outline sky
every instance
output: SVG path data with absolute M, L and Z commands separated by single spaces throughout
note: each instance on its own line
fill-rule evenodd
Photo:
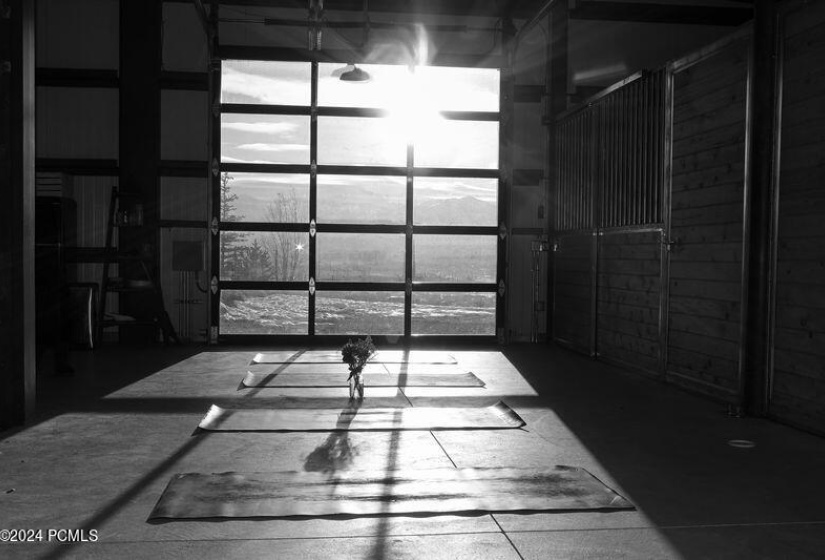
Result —
M 342 82 L 338 78 L 343 65 L 323 63 L 319 65 L 319 106 L 383 108 L 392 113 L 388 119 L 328 117 L 319 118 L 319 164 L 402 166 L 406 164 L 406 143 L 411 138 L 416 145 L 415 160 L 417 166 L 495 169 L 498 164 L 498 123 L 444 120 L 438 112 L 445 110 L 498 111 L 499 70 L 467 68 L 417 67 L 413 73 L 406 66 L 362 65 L 373 77 L 369 83 Z M 309 117 L 235 114 L 223 114 L 222 119 L 222 162 L 309 164 Z M 222 80 L 222 103 L 305 105 L 310 104 L 310 64 L 301 62 L 224 61 Z

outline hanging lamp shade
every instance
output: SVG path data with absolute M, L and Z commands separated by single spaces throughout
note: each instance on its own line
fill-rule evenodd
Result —
M 356 65 L 352 64 L 347 67 L 344 72 L 342 72 L 339 78 L 341 81 L 350 82 L 368 82 L 372 79 L 369 73 L 357 67 Z M 349 66 L 353 67 L 350 70 Z

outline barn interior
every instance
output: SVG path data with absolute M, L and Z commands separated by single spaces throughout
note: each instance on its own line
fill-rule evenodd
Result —
M 825 245 L 819 220 L 825 218 L 825 3 L 805 0 L 58 0 L 1 0 L 0 5 L 0 170 L 7 199 L 0 213 L 0 556 L 11 558 L 694 558 L 819 558 L 825 541 L 821 476 L 825 469 Z M 341 347 L 369 335 L 376 351 L 364 368 L 365 394 L 352 396 Z

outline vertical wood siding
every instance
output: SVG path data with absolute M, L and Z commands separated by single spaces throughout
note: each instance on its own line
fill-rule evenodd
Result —
M 825 58 L 825 4 L 812 3 L 796 11 L 790 12 L 784 21 L 782 68 L 781 134 L 778 212 L 778 234 L 775 302 L 774 359 L 769 412 L 776 417 L 821 432 L 825 432 L 825 228 Z
M 684 68 L 675 70 L 673 78 L 672 165 L 669 282 L 667 372 L 669 380 L 734 402 L 738 387 L 742 276 L 742 239 L 745 178 L 747 89 L 749 39 L 742 38 Z

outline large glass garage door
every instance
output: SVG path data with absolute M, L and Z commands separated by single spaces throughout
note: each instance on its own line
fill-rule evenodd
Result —
M 398 335 L 495 335 L 500 304 L 498 291 L 501 245 L 499 234 L 499 71 L 492 69 L 358 65 L 372 77 L 366 84 L 341 81 L 342 64 L 226 60 L 222 68 L 220 130 L 214 132 L 221 145 L 220 177 L 214 195 L 219 233 L 212 249 L 217 252 L 217 314 L 220 335 L 326 335 L 349 334 Z

